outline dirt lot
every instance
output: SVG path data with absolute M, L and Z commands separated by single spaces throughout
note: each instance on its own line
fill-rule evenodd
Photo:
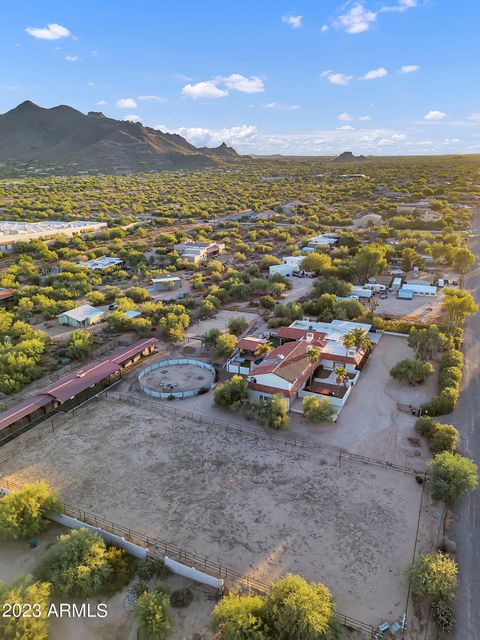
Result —
M 412 557 L 421 491 L 414 478 L 376 467 L 347 463 L 340 470 L 337 457 L 325 455 L 223 430 L 114 400 L 103 400 L 88 406 L 36 445 L 24 450 L 3 465 L 2 474 L 20 483 L 41 478 L 58 488 L 66 502 L 202 555 L 268 583 L 288 571 L 302 574 L 308 579 L 324 581 L 332 590 L 340 611 L 372 624 L 395 619 L 403 613 L 407 590 L 406 569 Z M 422 526 L 419 550 L 428 548 L 428 532 Z M 17 448 L 24 436 L 4 448 Z
M 388 298 L 382 299 L 378 294 L 376 298 L 378 305 L 374 314 L 393 319 L 403 319 L 415 322 L 428 324 L 443 321 L 443 315 L 442 307 L 443 299 L 443 290 L 438 288 L 436 297 L 420 296 L 416 296 L 411 300 L 398 299 L 395 293 L 390 292 Z
M 201 386 L 209 386 L 213 383 L 215 375 L 207 369 L 193 364 L 183 364 L 181 365 L 166 365 L 151 371 L 142 378 L 142 384 L 147 388 L 159 391 L 171 390 L 174 391 L 182 391 L 195 389 Z

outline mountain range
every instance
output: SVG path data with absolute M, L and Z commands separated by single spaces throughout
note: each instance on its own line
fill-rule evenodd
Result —
M 164 132 L 136 123 L 112 119 L 99 112 L 90 112 L 86 115 L 71 107 L 63 105 L 45 109 L 30 101 L 26 101 L 0 116 L 0 161 L 4 163 L 23 163 L 43 167 L 54 167 L 53 173 L 68 173 L 89 172 L 118 173 L 140 171 L 151 171 L 213 167 L 237 156 L 235 150 L 224 143 L 216 148 L 197 148 L 179 135 Z

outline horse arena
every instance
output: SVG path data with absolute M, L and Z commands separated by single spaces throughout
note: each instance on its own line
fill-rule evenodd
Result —
M 213 366 L 203 361 L 190 359 L 170 359 L 155 362 L 144 368 L 138 375 L 138 381 L 141 390 L 148 395 L 161 398 L 176 397 L 187 397 L 208 391 L 212 386 L 215 380 L 215 370 Z
M 42 479 L 58 490 L 66 503 L 172 544 L 268 584 L 288 571 L 301 574 L 310 580 L 321 580 L 332 590 L 339 611 L 375 626 L 385 619 L 395 619 L 404 612 L 408 583 L 406 571 L 412 559 L 422 490 L 413 477 L 374 466 L 346 462 L 340 467 L 337 453 L 313 451 L 271 439 L 194 421 L 168 411 L 160 413 L 151 402 L 135 404 L 108 397 L 88 404 L 52 431 L 40 425 L 2 448 L 1 474 L 13 482 L 22 483 Z M 427 549 L 428 532 L 420 528 L 418 551 Z M 22 444 L 43 430 L 42 439 L 20 450 Z

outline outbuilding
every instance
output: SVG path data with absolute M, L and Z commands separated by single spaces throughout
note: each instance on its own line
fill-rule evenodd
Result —
M 410 283 L 404 283 L 404 284 L 401 290 L 406 291 L 411 291 L 414 296 L 420 295 L 423 296 L 428 296 L 435 297 L 437 293 L 437 288 L 438 287 L 426 284 Z
M 152 282 L 155 291 L 165 291 L 177 289 L 182 286 L 181 278 L 177 276 L 161 276 L 163 277 L 153 278 Z
M 104 312 L 99 309 L 86 304 L 62 313 L 57 316 L 59 323 L 63 325 L 67 325 L 75 327 L 83 327 L 92 325 L 101 321 Z

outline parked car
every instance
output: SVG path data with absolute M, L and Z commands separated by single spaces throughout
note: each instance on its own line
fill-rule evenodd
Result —
M 118 304 L 116 303 L 111 303 L 108 308 L 110 309 L 108 310 L 115 310 L 118 306 Z

